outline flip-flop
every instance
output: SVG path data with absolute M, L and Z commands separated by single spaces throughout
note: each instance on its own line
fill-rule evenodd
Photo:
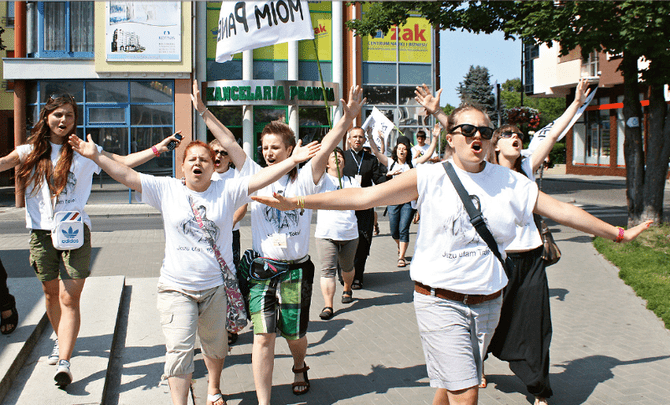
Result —
M 405 259 L 403 258 L 399 258 L 398 260 L 397 267 L 405 267 L 407 265 Z
M 208 394 L 207 397 L 207 404 L 210 405 L 225 405 L 227 404 L 223 396 L 220 392 L 216 394 Z M 218 401 L 222 401 L 221 403 L 217 404 Z

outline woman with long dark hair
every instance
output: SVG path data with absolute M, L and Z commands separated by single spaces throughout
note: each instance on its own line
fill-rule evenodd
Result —
M 74 97 L 68 94 L 50 96 L 40 112 L 39 119 L 33 128 L 27 144 L 18 146 L 15 150 L 0 160 L 0 172 L 16 167 L 16 181 L 25 190 L 26 225 L 30 230 L 30 263 L 42 284 L 46 303 L 46 313 L 57 336 L 52 353 L 47 357 L 47 364 L 58 365 L 55 381 L 63 388 L 71 382 L 70 361 L 81 323 L 79 303 L 85 280 L 90 274 L 89 266 L 91 257 L 90 220 L 84 209 L 91 190 L 93 173 L 100 173 L 100 168 L 94 163 L 74 151 L 67 141 L 69 136 L 75 134 L 78 110 Z M 84 223 L 84 245 L 74 250 L 59 250 L 53 247 L 51 235 L 53 213 L 60 211 L 78 211 Z M 150 148 L 124 157 L 102 151 L 106 156 L 127 166 L 135 167 L 168 150 L 169 141 L 180 141 L 173 135 Z M 62 263 L 64 270 L 58 270 Z

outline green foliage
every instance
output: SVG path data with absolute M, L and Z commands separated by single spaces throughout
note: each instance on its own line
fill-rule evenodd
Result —
M 636 294 L 647 301 L 647 308 L 651 310 L 664 321 L 666 328 L 670 328 L 670 226 L 662 225 L 657 227 L 653 227 L 641 234 L 635 241 L 624 244 L 617 244 L 609 240 L 598 238 L 594 240 L 594 247 L 611 262 L 620 269 L 619 276 L 624 282 L 635 290 Z

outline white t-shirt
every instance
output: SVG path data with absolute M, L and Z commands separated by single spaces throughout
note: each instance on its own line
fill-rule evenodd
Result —
M 390 158 L 389 158 L 387 162 L 388 173 L 391 173 L 400 170 L 400 171 L 397 175 L 391 176 L 394 177 L 405 172 L 410 170 L 411 169 L 408 163 L 400 163 Z
M 255 202 L 251 204 L 251 216 L 253 249 L 262 256 L 280 260 L 300 260 L 308 254 L 312 210 L 305 210 L 302 216 L 299 209 L 283 212 L 260 203 Z M 294 181 L 290 181 L 288 175 L 284 175 L 280 180 L 257 191 L 256 196 L 272 196 L 273 192 L 283 193 L 284 196 L 302 196 L 319 193 L 323 179 L 322 175 L 318 184 L 314 184 L 311 161 L 298 171 L 298 175 Z M 251 162 L 251 174 L 257 173 L 261 168 L 257 163 Z M 282 247 L 284 239 L 287 246 Z
M 225 173 L 219 173 L 215 171 L 212 175 L 211 180 L 214 181 L 223 180 L 231 178 L 237 178 L 241 177 L 248 176 L 251 164 L 251 159 L 247 156 L 243 165 L 242 169 L 235 169 L 229 168 Z M 241 225 L 241 221 L 234 224 L 233 231 L 239 230 Z
M 345 241 L 357 239 L 359 235 L 356 216 L 354 210 L 317 210 L 317 221 L 315 233 L 316 238 L 328 239 L 338 241 Z M 325 172 L 323 179 L 323 184 L 320 192 L 328 192 L 340 189 L 339 179 Z M 361 188 L 360 184 L 353 178 L 349 176 L 342 176 L 342 188 Z
M 523 225 L 516 228 L 516 236 L 512 243 L 506 247 L 507 251 L 526 251 L 534 249 L 542 245 L 542 240 L 534 220 L 531 217 L 531 220 Z M 527 157 L 522 160 L 521 169 L 528 175 L 528 179 L 534 182 L 535 178 L 534 173 L 532 173 L 531 158 Z
M 74 151 L 73 158 L 66 185 L 58 198 L 53 212 L 64 211 L 79 211 L 86 225 L 91 229 L 91 220 L 84 210 L 91 191 L 93 174 L 99 174 L 101 169 L 96 163 Z M 51 219 L 51 210 L 47 204 L 52 203 L 45 201 L 44 189 L 35 190 L 32 182 L 27 185 L 25 193 L 26 213 L 26 227 L 30 229 L 51 230 L 52 226 Z M 24 162 L 33 149 L 33 145 L 25 144 L 16 148 L 20 161 Z M 62 145 L 51 143 L 51 160 L 54 169 L 60 157 Z M 44 179 L 41 180 L 42 187 L 47 187 Z M 102 147 L 98 146 L 98 151 L 102 152 Z
M 219 286 L 223 283 L 220 266 L 208 240 L 210 234 L 219 248 L 222 257 L 230 269 L 234 272 L 232 249 L 232 226 L 234 210 L 250 201 L 248 194 L 248 177 L 223 181 L 213 181 L 205 192 L 197 192 L 189 189 L 178 179 L 140 174 L 142 189 L 142 201 L 156 208 L 162 213 L 165 236 L 165 254 L 158 282 L 186 290 L 201 291 Z M 193 199 L 195 207 L 199 210 L 202 221 L 209 233 L 204 233 L 194 216 L 189 200 L 189 196 Z
M 415 160 L 425 155 L 428 151 L 430 147 L 430 145 L 429 144 L 425 144 L 421 146 L 417 144 L 411 148 L 411 153 L 412 163 L 416 166 Z M 438 156 L 436 152 L 433 152 L 431 159 Z M 429 160 L 428 162 L 424 162 L 426 163 L 430 163 Z
M 442 288 L 465 294 L 491 294 L 503 288 L 508 281 L 502 266 L 472 225 L 459 196 L 441 164 L 437 165 L 420 165 L 417 169 L 418 206 L 421 217 L 417 234 L 416 247 L 410 267 L 410 279 L 435 288 Z M 498 249 L 503 254 L 516 235 L 516 227 L 532 220 L 532 214 L 538 194 L 537 185 L 522 175 L 498 165 L 487 163 L 483 171 L 471 174 L 453 166 L 464 187 L 472 197 L 475 208 L 479 205 L 488 227 L 498 244 Z

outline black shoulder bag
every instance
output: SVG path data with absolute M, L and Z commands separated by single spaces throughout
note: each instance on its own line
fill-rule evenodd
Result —
M 468 193 L 463 186 L 451 163 L 447 161 L 443 163 L 444 169 L 452 182 L 458 194 L 461 199 L 470 219 L 471 223 L 478 233 L 486 243 L 489 248 L 500 261 L 509 279 L 510 278 L 514 265 L 510 258 L 503 259 L 501 254 L 498 249 L 498 246 L 493 236 L 487 226 L 481 211 L 476 208 L 472 202 Z

